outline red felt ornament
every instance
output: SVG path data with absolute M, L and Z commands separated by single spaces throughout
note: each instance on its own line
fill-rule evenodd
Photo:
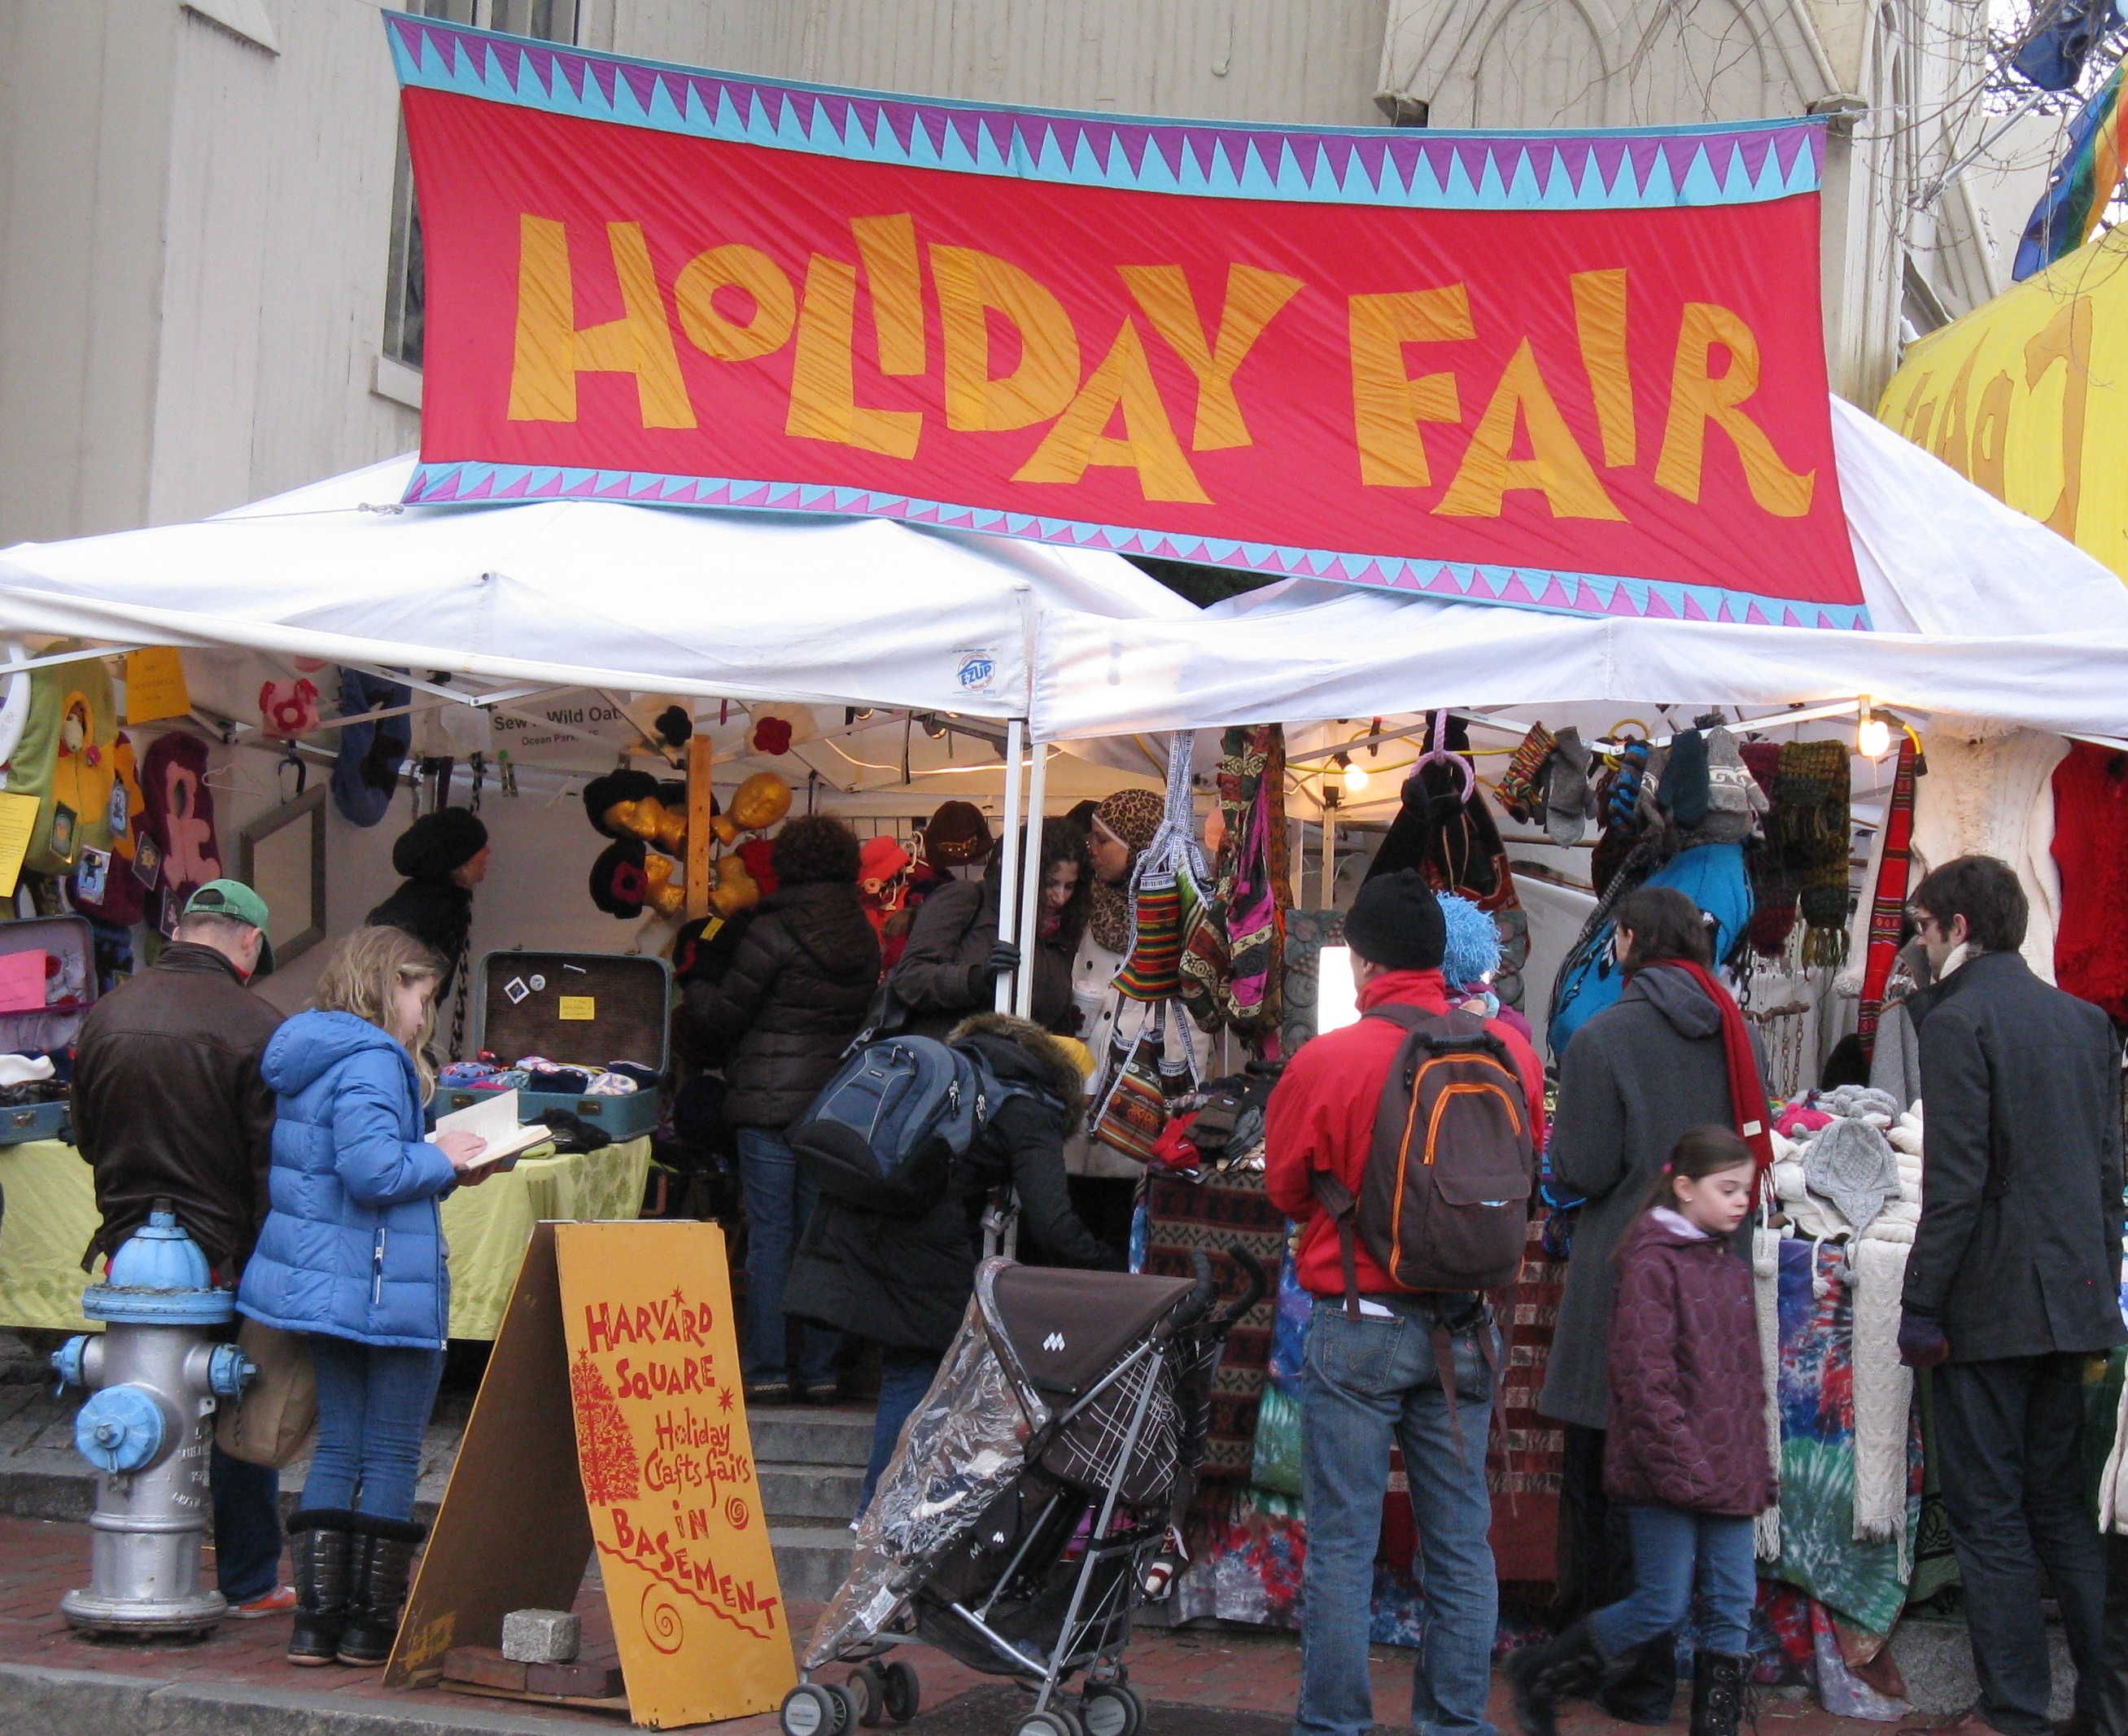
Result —
M 780 717 L 768 716 L 757 721 L 753 732 L 752 743 L 754 751 L 768 755 L 781 755 L 789 752 L 792 741 L 792 727 L 790 722 Z

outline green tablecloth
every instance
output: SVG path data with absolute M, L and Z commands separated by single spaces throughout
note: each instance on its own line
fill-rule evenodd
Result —
M 533 1157 L 477 1187 L 456 1191 L 441 1206 L 454 1282 L 450 1336 L 484 1340 L 495 1335 L 534 1225 L 543 1220 L 633 1219 L 638 1215 L 651 1158 L 648 1136 L 582 1154 Z M 5 1190 L 6 1210 L 0 1222 L 0 1325 L 74 1331 L 96 1329 L 79 1312 L 80 1293 L 91 1278 L 80 1269 L 80 1258 L 98 1223 L 88 1168 L 73 1146 L 54 1140 L 0 1147 L 0 1190 Z

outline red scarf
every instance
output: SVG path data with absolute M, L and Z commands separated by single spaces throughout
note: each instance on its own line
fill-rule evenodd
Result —
M 1693 961 L 1670 958 L 1660 961 L 1662 965 L 1687 973 L 1710 997 L 1720 1017 L 1728 1082 L 1737 1133 L 1750 1148 L 1761 1176 L 1774 1163 L 1765 1092 L 1744 1016 L 1729 991 L 1708 968 Z

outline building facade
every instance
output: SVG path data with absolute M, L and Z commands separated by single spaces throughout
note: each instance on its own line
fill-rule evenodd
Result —
M 418 436 L 421 309 L 418 235 L 389 59 L 373 0 L 0 0 L 0 545 L 196 517 L 412 448 Z M 1834 121 L 1823 235 L 1828 351 L 1835 389 L 1868 406 L 1895 364 L 1902 323 L 1923 330 L 1994 293 L 2002 272 L 1968 183 L 1931 187 L 1978 127 L 1982 0 L 406 0 L 410 11 L 635 55 L 835 83 L 1046 106 L 1275 122 L 1573 128 L 1822 113 Z

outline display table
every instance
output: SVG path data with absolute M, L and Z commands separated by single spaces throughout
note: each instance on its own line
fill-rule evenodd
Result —
M 638 1215 L 650 1163 L 650 1139 L 647 1136 L 581 1154 L 530 1157 L 477 1187 L 457 1190 L 441 1206 L 453 1283 L 451 1338 L 493 1339 L 534 1225 L 543 1219 L 633 1219 Z M 5 1191 L 5 1216 L 0 1220 L 0 1325 L 76 1331 L 97 1329 L 78 1311 L 82 1291 L 92 1278 L 80 1268 L 81 1256 L 98 1225 L 90 1170 L 73 1146 L 56 1140 L 0 1146 L 0 1191 Z

